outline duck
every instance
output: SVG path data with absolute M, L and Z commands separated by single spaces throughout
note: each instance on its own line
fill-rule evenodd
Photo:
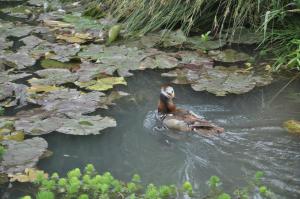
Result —
M 224 128 L 218 126 L 209 121 L 208 121 L 196 114 L 191 111 L 179 108 L 177 108 L 174 102 L 175 95 L 174 88 L 168 85 L 161 87 L 159 101 L 157 111 L 158 115 L 158 119 L 162 122 L 163 126 L 169 129 L 184 132 L 194 132 L 198 134 L 207 136 L 219 134 L 224 132 Z

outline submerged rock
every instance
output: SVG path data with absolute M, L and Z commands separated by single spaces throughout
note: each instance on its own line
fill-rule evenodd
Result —
M 6 151 L 3 156 L 0 167 L 0 173 L 14 174 L 22 172 L 24 172 L 26 168 L 30 168 L 34 167 L 37 163 L 39 159 L 47 149 L 48 145 L 45 139 L 38 137 L 34 137 L 36 138 L 27 139 L 22 142 L 10 141 L 4 141 L 1 143 L 7 147 Z

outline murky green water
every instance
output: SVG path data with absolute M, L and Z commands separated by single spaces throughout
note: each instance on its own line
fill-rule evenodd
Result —
M 193 91 L 187 86 L 174 86 L 177 97 L 176 101 L 178 105 L 184 107 L 204 116 L 225 128 L 226 132 L 216 137 L 209 138 L 191 134 L 181 134 L 168 131 L 158 131 L 154 115 L 159 93 L 159 86 L 164 83 L 158 72 L 150 71 L 146 73 L 141 72 L 128 79 L 129 84 L 127 88 L 120 87 L 120 90 L 129 91 L 132 95 L 126 100 L 120 101 L 109 112 L 101 111 L 97 113 L 111 115 L 117 119 L 118 127 L 106 130 L 103 134 L 95 136 L 72 136 L 60 134 L 51 134 L 44 136 L 49 143 L 49 149 L 55 152 L 53 156 L 40 162 L 38 167 L 50 173 L 56 171 L 64 175 L 68 170 L 77 166 L 81 168 L 88 163 L 93 163 L 99 171 L 111 171 L 113 175 L 127 181 L 135 173 L 140 173 L 144 183 L 154 182 L 159 184 L 168 183 L 180 184 L 186 180 L 191 181 L 197 191 L 203 194 L 207 192 L 206 182 L 211 175 L 217 175 L 221 177 L 226 191 L 233 190 L 239 185 L 243 185 L 257 171 L 264 171 L 266 175 L 266 184 L 281 198 L 300 198 L 300 138 L 289 134 L 281 127 L 283 121 L 293 118 L 300 119 L 300 106 L 287 101 L 286 96 L 289 92 L 300 92 L 299 81 L 293 83 L 269 105 L 270 100 L 286 82 L 276 83 L 268 87 L 256 89 L 250 93 L 243 95 L 232 95 L 225 97 L 216 97 L 205 92 L 199 93 Z

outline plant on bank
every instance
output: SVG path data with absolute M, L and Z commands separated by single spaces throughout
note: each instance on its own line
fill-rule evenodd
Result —
M 78 168 L 69 171 L 66 177 L 59 177 L 58 173 L 54 173 L 47 179 L 43 173 L 38 173 L 35 183 L 38 189 L 35 199 L 100 199 L 117 199 L 121 198 L 132 199 L 167 199 L 180 198 L 186 195 L 192 198 L 197 198 L 199 194 L 194 191 L 191 183 L 187 181 L 183 183 L 182 187 L 178 188 L 174 185 L 167 185 L 157 186 L 153 184 L 149 184 L 145 187 L 142 187 L 140 175 L 134 174 L 130 182 L 125 183 L 116 179 L 108 172 L 106 172 L 101 175 L 97 172 L 92 164 L 89 164 L 85 167 L 83 172 Z M 263 172 L 257 172 L 255 176 L 247 186 L 235 190 L 233 194 L 233 198 L 246 199 L 250 199 L 253 194 L 259 194 L 261 198 L 273 198 L 274 194 L 264 185 L 262 184 Z M 221 189 L 222 184 L 219 177 L 215 176 L 212 176 L 207 183 L 210 189 L 210 190 L 207 196 L 208 199 L 231 199 L 230 195 Z M 31 196 L 25 196 L 21 199 L 32 199 Z

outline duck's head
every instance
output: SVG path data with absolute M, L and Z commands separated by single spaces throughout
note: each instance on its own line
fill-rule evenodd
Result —
M 161 89 L 161 94 L 168 98 L 168 99 L 172 99 L 175 98 L 175 93 L 173 87 L 169 86 L 162 86 Z

